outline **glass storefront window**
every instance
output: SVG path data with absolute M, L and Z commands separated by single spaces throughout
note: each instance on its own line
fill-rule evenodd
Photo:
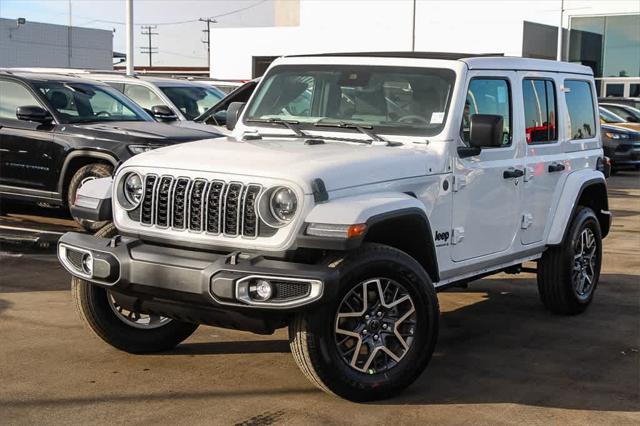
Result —
M 605 22 L 604 44 L 603 73 L 603 77 L 635 77 L 640 76 L 640 15 L 627 15 L 625 16 L 607 16 Z

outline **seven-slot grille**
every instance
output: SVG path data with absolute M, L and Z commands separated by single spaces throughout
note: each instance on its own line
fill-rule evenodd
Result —
M 240 236 L 251 238 L 257 237 L 259 230 L 259 219 L 257 215 L 257 199 L 263 189 L 260 185 L 235 182 L 226 182 L 218 180 L 208 181 L 200 178 L 192 179 L 184 177 L 158 176 L 149 174 L 145 176 L 140 219 L 141 224 L 167 228 L 221 234 L 232 237 Z

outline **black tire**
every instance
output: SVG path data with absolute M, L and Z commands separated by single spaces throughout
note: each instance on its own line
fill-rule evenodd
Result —
M 600 226 L 597 218 L 593 210 L 587 207 L 580 206 L 575 213 L 568 232 L 561 245 L 548 248 L 538 263 L 537 274 L 538 289 L 542 303 L 550 311 L 557 314 L 574 315 L 584 312 L 592 301 L 599 279 L 602 257 L 602 242 Z M 579 286 L 574 281 L 574 275 L 576 263 L 575 257 L 580 247 L 580 239 L 584 230 L 589 230 L 594 237 L 595 245 L 593 266 L 586 269 L 593 272 L 592 282 L 584 292 L 580 291 Z
M 69 208 L 74 204 L 77 190 L 85 180 L 89 179 L 109 177 L 113 172 L 113 167 L 106 164 L 97 163 L 84 166 L 77 170 L 70 181 L 67 193 L 67 204 Z M 71 214 L 75 221 L 88 231 L 94 232 L 105 226 L 109 222 L 105 221 L 92 221 L 73 216 L 73 212 Z
M 427 273 L 415 260 L 400 250 L 380 244 L 364 244 L 361 248 L 349 253 L 340 264 L 340 288 L 334 300 L 311 312 L 298 314 L 289 325 L 289 337 L 292 354 L 300 369 L 311 382 L 324 391 L 354 401 L 369 401 L 387 398 L 397 394 L 416 380 L 426 367 L 433 353 L 438 333 L 439 305 L 433 285 Z M 400 361 L 387 370 L 378 372 L 361 372 L 351 366 L 341 355 L 336 338 L 337 316 L 343 299 L 362 283 L 375 278 L 386 278 L 401 284 L 411 298 L 415 312 L 415 323 L 410 332 L 412 341 Z
M 149 353 L 170 350 L 186 339 L 197 329 L 198 325 L 175 320 L 171 320 L 158 328 L 146 329 L 134 328 L 117 317 L 110 305 L 107 290 L 81 279 L 74 277 L 71 283 L 72 296 L 76 309 L 84 323 L 96 336 L 117 349 L 131 353 Z M 117 232 L 112 223 L 101 229 L 95 236 L 108 237 L 114 236 Z

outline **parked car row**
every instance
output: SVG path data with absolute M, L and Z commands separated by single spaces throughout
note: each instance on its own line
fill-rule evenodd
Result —
M 628 103 L 613 101 L 608 98 L 599 100 L 599 114 L 601 123 L 603 147 L 605 154 L 610 160 L 612 164 L 612 172 L 614 173 L 618 170 L 626 168 L 633 168 L 640 169 L 640 110 L 632 106 Z

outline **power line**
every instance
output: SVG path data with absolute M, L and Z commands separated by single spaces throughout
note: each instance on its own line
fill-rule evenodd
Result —
M 148 36 L 148 46 L 141 47 L 141 54 L 149 54 L 149 67 L 152 67 L 152 55 L 158 53 L 158 47 L 152 47 L 152 35 L 158 35 L 159 33 L 152 31 L 158 28 L 156 25 L 146 25 L 141 27 L 142 29 L 141 34 Z

